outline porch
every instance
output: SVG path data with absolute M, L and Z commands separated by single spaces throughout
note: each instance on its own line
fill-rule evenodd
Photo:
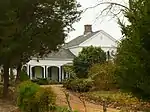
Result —
M 50 80 L 55 81 L 61 82 L 65 79 L 69 78 L 69 74 L 65 72 L 64 67 L 63 69 L 63 65 L 67 64 L 68 63 L 72 62 L 72 60 L 66 60 L 62 61 L 54 60 L 38 60 L 40 61 L 35 60 L 31 60 L 30 62 L 26 64 L 26 67 L 27 73 L 29 76 L 31 80 L 37 79 L 40 78 L 46 78 Z
M 29 64 L 27 71 L 28 74 L 31 80 L 39 78 L 46 78 L 50 80 L 55 81 L 61 82 L 65 79 L 69 78 L 69 75 L 65 72 L 63 67 L 61 66 L 30 66 Z

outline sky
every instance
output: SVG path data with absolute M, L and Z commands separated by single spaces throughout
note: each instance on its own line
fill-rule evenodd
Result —
M 73 29 L 74 27 L 75 31 L 70 32 L 68 38 L 67 36 L 66 42 L 67 42 L 73 39 L 78 36 L 83 34 L 84 30 L 84 25 L 89 24 L 93 25 L 92 26 L 93 31 L 103 30 L 109 34 L 116 39 L 120 39 L 122 37 L 121 30 L 118 24 L 117 25 L 117 20 L 112 18 L 112 16 L 99 16 L 100 12 L 106 7 L 107 7 L 106 5 L 102 5 L 96 8 L 87 10 L 86 12 L 81 15 L 81 20 L 78 22 L 73 24 Z M 93 6 L 99 2 L 99 0 L 77 0 L 78 3 L 79 1 L 80 5 L 81 3 L 82 9 L 86 9 L 88 7 Z M 110 1 L 117 2 L 122 0 L 112 0 Z M 120 3 L 125 4 L 125 2 L 123 1 Z

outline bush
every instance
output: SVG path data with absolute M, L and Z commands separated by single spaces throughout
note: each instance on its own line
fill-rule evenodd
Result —
M 42 88 L 38 85 L 30 81 L 26 81 L 22 83 L 18 86 L 17 90 L 18 94 L 17 104 L 21 110 L 21 111 L 26 112 L 44 112 L 48 110 L 50 105 L 56 104 L 55 103 L 55 96 L 51 89 L 52 88 Z
M 61 84 L 63 83 L 61 82 L 59 82 L 55 80 L 48 80 L 48 84 L 50 85 Z
M 93 64 L 100 63 L 104 63 L 106 60 L 106 53 L 99 47 L 95 47 L 92 46 L 84 48 L 83 49 L 79 54 L 79 56 L 74 59 L 73 62 L 74 70 L 78 78 L 88 78 L 88 70 Z
M 112 62 L 108 62 L 104 64 L 96 64 L 91 67 L 88 74 L 89 76 L 93 81 L 93 82 L 95 89 L 102 90 L 106 90 L 117 89 L 116 78 L 116 73 L 115 75 L 116 69 L 115 63 L 114 65 Z
M 67 89 L 71 89 L 71 85 L 70 85 L 73 80 L 76 80 L 71 78 L 69 79 L 67 79 L 63 81 L 63 87 L 65 87 Z
M 71 79 L 72 77 L 73 79 L 78 77 L 76 77 L 76 74 L 74 70 L 74 66 L 70 65 L 64 65 L 63 67 L 66 73 L 69 73 Z
M 49 83 L 49 81 L 45 78 L 37 78 L 39 79 L 35 79 L 31 81 L 39 85 L 48 85 Z
M 25 71 L 22 70 L 20 74 L 20 80 L 21 82 L 26 81 L 30 79 L 28 75 Z
M 64 82 L 64 87 L 66 87 L 66 88 L 76 92 L 88 92 L 92 87 L 92 83 L 94 82 L 90 79 L 70 79 Z
M 56 96 L 55 95 L 51 89 L 51 87 L 46 87 L 48 88 L 40 88 L 39 90 L 35 95 L 35 101 L 38 107 L 38 112 L 44 112 L 49 110 L 51 106 L 55 105 Z

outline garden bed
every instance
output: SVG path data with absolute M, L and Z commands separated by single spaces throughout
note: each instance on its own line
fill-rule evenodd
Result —
M 150 112 L 150 103 L 146 102 L 143 102 L 138 99 L 137 98 L 132 96 L 132 95 L 128 93 L 124 93 L 119 91 L 96 91 L 92 92 L 84 93 L 84 97 L 85 95 L 86 100 L 90 101 L 90 102 L 102 105 L 104 104 L 104 101 L 106 103 L 107 107 L 115 108 L 121 110 L 123 110 L 123 112 L 127 112 L 132 110 L 138 112 L 136 111 Z

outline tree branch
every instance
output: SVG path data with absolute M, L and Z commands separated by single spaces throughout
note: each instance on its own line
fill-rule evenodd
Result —
M 106 4 L 119 6 L 128 10 L 130 9 L 128 7 L 118 3 L 112 2 L 102 2 L 100 3 L 99 3 L 94 6 L 89 7 L 84 10 L 83 12 L 85 12 L 89 9 L 91 9 L 95 8 L 100 5 Z

